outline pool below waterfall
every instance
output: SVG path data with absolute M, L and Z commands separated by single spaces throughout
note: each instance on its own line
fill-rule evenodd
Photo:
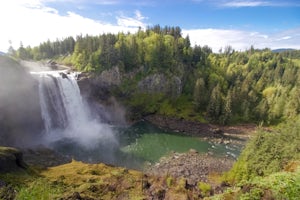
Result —
M 223 144 L 218 144 L 195 137 L 188 136 L 178 133 L 163 130 L 145 121 L 141 121 L 127 128 L 115 127 L 113 128 L 116 134 L 116 138 L 118 139 L 118 145 L 113 145 L 109 143 L 99 141 L 99 145 L 90 149 L 85 148 L 81 146 L 75 141 L 69 139 L 57 141 L 52 144 L 52 148 L 65 155 L 71 156 L 74 159 L 92 163 L 103 162 L 109 164 L 137 169 L 142 169 L 145 163 L 155 163 L 162 157 L 167 155 L 172 152 L 178 152 L 180 153 L 189 151 L 190 149 L 194 149 L 200 153 L 209 153 L 215 156 L 228 156 L 236 158 L 239 155 L 241 147 L 237 145 Z

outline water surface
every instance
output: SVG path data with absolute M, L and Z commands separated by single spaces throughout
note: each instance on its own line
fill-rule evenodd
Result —
M 200 138 L 188 136 L 178 133 L 163 130 L 147 122 L 143 121 L 137 123 L 130 127 L 126 128 L 114 128 L 119 142 L 117 146 L 107 143 L 99 141 L 99 145 L 95 148 L 91 149 L 86 149 L 81 147 L 73 141 L 69 140 L 56 142 L 53 146 L 55 149 L 64 154 L 70 155 L 75 159 L 94 163 L 99 162 L 132 168 L 141 169 L 146 162 L 151 163 L 157 162 L 162 157 L 172 152 L 186 152 L 192 149 L 194 149 L 201 153 L 211 152 L 215 156 L 237 156 L 240 150 L 239 146 L 220 144 L 214 144 L 214 143 L 202 140 Z

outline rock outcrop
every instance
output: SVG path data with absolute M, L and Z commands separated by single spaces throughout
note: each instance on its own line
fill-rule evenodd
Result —
M 116 86 L 120 85 L 122 80 L 122 76 L 120 72 L 119 67 L 116 66 L 110 69 L 111 70 L 106 70 L 101 73 L 95 80 L 96 83 L 101 85 L 104 86 L 104 85 L 108 87 L 115 86 Z
M 122 76 L 118 67 L 113 67 L 112 69 L 103 71 L 101 74 L 97 75 L 94 74 L 92 75 L 88 73 L 81 73 L 78 78 L 78 84 L 80 88 L 82 95 L 90 98 L 94 98 L 98 100 L 106 101 L 111 95 L 111 89 L 120 85 L 122 80 Z
M 100 75 L 92 75 L 88 73 L 81 73 L 78 78 L 78 84 L 80 88 L 81 94 L 83 96 L 87 99 L 92 109 L 91 110 L 102 119 L 102 121 L 107 123 L 114 124 L 122 125 L 126 124 L 125 120 L 125 116 L 126 112 L 122 105 L 113 97 L 112 92 L 114 88 L 118 87 L 121 83 L 122 79 L 122 75 L 118 67 L 113 67 L 112 69 L 103 71 Z
M 10 172 L 14 171 L 23 170 L 27 168 L 27 166 L 23 160 L 23 155 L 21 151 L 17 149 L 9 147 L 0 147 L 0 173 L 6 172 Z
M 148 76 L 142 80 L 138 83 L 138 90 L 143 93 L 160 93 L 172 96 L 176 96 L 175 97 L 180 95 L 182 91 L 182 83 L 179 77 L 175 76 L 169 77 L 167 77 L 163 74 L 153 74 Z

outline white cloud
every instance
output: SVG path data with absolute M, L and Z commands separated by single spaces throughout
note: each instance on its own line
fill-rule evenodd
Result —
M 214 0 L 216 1 L 211 1 L 215 4 L 222 7 L 234 8 L 247 7 L 257 7 L 261 6 L 276 7 L 280 7 L 291 6 L 296 7 L 300 6 L 300 3 L 293 0 L 288 0 L 284 1 L 280 0 L 267 0 L 263 1 L 259 0 Z
M 104 33 L 117 33 L 122 31 L 127 32 L 136 32 L 138 26 L 144 27 L 146 26 L 142 21 L 144 18 L 140 11 L 135 11 L 135 18 L 125 17 L 117 17 L 118 25 L 115 25 L 87 18 L 72 12 L 67 12 L 67 15 L 60 15 L 58 11 L 50 7 L 46 7 L 42 2 L 46 0 L 10 0 L 0 3 L 0 24 L 1 28 L 0 47 L 0 51 L 6 52 L 9 46 L 9 40 L 11 40 L 14 48 L 18 48 L 21 41 L 25 47 L 29 45 L 32 46 L 36 46 L 49 39 L 51 40 L 59 39 L 70 36 L 76 37 L 74 36 L 81 34 L 98 35 Z
M 139 10 L 136 10 L 135 13 L 137 21 L 138 20 L 142 20 L 146 19 L 146 16 L 145 18 Z
M 247 1 L 241 1 L 237 0 L 239 1 L 232 1 L 224 3 L 222 6 L 227 7 L 251 7 L 264 6 L 269 5 L 269 3 L 264 1 L 252 1 L 254 0 L 250 1 L 249 0 Z
M 279 40 L 287 40 L 293 38 L 290 36 L 285 36 L 278 39 Z
M 14 48 L 18 48 L 21 41 L 25 47 L 29 45 L 33 47 L 45 41 L 59 39 L 70 36 L 75 36 L 81 34 L 98 35 L 104 33 L 117 33 L 121 31 L 126 32 L 136 32 L 138 27 L 146 28 L 146 24 L 144 22 L 147 18 L 138 10 L 136 10 L 133 17 L 129 17 L 121 14 L 117 18 L 117 25 L 115 25 L 87 18 L 73 12 L 69 12 L 65 15 L 60 15 L 59 11 L 44 5 L 43 2 L 52 0 L 11 0 L 0 3 L 0 51 L 6 52 L 9 46 L 9 39 L 13 42 Z M 248 48 L 252 45 L 256 48 L 293 48 L 300 49 L 300 28 L 270 34 L 253 31 L 218 29 L 207 28 L 203 29 L 183 30 L 183 36 L 189 34 L 192 45 L 197 44 L 202 46 L 207 45 L 212 48 L 215 53 L 221 48 L 230 45 L 237 50 L 244 50 Z
M 198 45 L 202 46 L 207 45 L 212 48 L 213 52 L 218 52 L 222 48 L 229 45 L 233 47 L 236 50 L 244 50 L 249 49 L 252 45 L 256 48 L 269 48 L 273 49 L 280 48 L 291 48 L 300 49 L 300 28 L 271 34 L 238 30 L 214 29 L 201 29 L 187 30 L 183 30 L 183 36 L 189 35 L 192 45 Z
M 142 21 L 146 18 L 141 14 L 141 12 L 137 10 L 135 12 L 135 16 L 133 17 L 129 17 L 123 16 L 117 17 L 117 22 L 119 26 L 132 27 L 140 27 L 145 28 L 146 26 L 146 24 Z

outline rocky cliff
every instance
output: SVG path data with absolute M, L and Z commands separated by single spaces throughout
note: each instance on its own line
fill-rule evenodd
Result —
M 106 119 L 106 121 L 111 122 L 124 123 L 126 114 L 128 114 L 130 108 L 126 109 L 127 113 L 124 108 L 120 103 L 121 102 L 132 101 L 133 95 L 138 93 L 143 94 L 158 94 L 174 98 L 179 96 L 182 92 L 182 82 L 180 78 L 174 75 L 167 75 L 160 73 L 146 74 L 142 73 L 143 69 L 142 67 L 133 72 L 127 73 L 121 71 L 119 67 L 116 66 L 99 74 L 82 73 L 79 77 L 78 83 L 82 94 L 85 98 L 89 99 L 89 103 L 93 106 L 93 110 L 97 113 L 102 113 L 102 118 Z
M 139 81 L 137 87 L 138 87 L 138 91 L 142 93 L 159 93 L 164 94 L 170 96 L 176 97 L 180 95 L 182 91 L 182 83 L 180 78 L 176 76 L 167 77 L 166 75 L 158 73 L 157 73 L 150 75 Z

